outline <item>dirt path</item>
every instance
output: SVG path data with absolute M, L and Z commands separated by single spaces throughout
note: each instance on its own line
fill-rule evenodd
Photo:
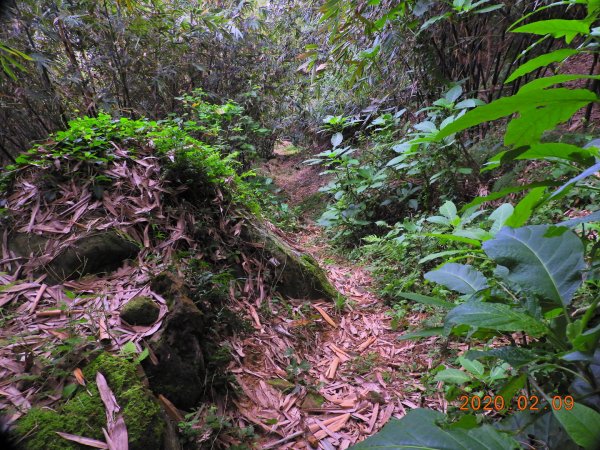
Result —
M 321 228 L 308 221 L 299 232 L 288 235 L 289 240 L 316 258 L 327 272 L 331 281 L 347 299 L 345 305 L 335 305 L 326 301 L 310 303 L 303 299 L 274 299 L 267 305 L 258 305 L 259 330 L 250 337 L 233 342 L 236 358 L 234 373 L 245 395 L 237 405 L 241 416 L 254 424 L 263 449 L 313 448 L 330 449 L 344 449 L 376 432 L 392 417 L 402 417 L 408 409 L 425 406 L 444 411 L 445 405 L 441 391 L 428 392 L 419 379 L 440 362 L 431 351 L 436 338 L 417 341 L 397 341 L 400 332 L 408 326 L 418 325 L 426 316 L 421 313 L 410 314 L 398 330 L 392 330 L 389 308 L 372 293 L 373 282 L 368 270 L 334 254 L 328 246 Z M 300 166 L 303 156 L 280 156 L 262 168 L 289 196 L 290 203 L 295 206 L 316 192 L 322 181 L 318 169 Z

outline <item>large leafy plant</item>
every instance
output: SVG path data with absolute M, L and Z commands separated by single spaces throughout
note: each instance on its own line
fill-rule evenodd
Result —
M 486 105 L 479 106 L 463 115 L 456 115 L 447 121 L 434 138 L 441 142 L 453 142 L 457 133 L 472 127 L 502 118 L 509 118 L 504 137 L 504 144 L 508 149 L 497 154 L 489 160 L 483 170 L 487 171 L 517 160 L 542 160 L 569 167 L 576 175 L 562 182 L 550 179 L 528 185 L 512 187 L 473 201 L 467 208 L 490 200 L 494 200 L 515 192 L 528 191 L 526 195 L 516 207 L 509 225 L 520 226 L 525 224 L 536 208 L 552 199 L 560 198 L 576 186 L 587 180 L 600 169 L 598 149 L 593 146 L 584 148 L 562 142 L 547 142 L 544 138 L 545 133 L 568 121 L 581 109 L 600 100 L 597 93 L 583 88 L 567 88 L 560 85 L 581 80 L 600 79 L 599 75 L 577 74 L 557 74 L 532 81 L 522 86 L 515 95 L 501 98 Z M 596 0 L 572 0 L 553 3 L 547 7 L 585 5 L 587 14 L 585 18 L 579 20 L 551 19 L 520 25 L 520 20 L 511 30 L 516 33 L 531 33 L 542 36 L 539 42 L 551 38 L 564 38 L 568 45 L 577 37 L 582 41 L 577 48 L 556 50 L 532 59 L 518 67 L 505 82 L 511 83 L 534 71 L 551 65 L 562 64 L 569 58 L 582 54 L 598 52 L 600 2 Z
M 498 444 L 500 438 L 494 434 L 481 435 L 478 444 L 471 444 L 468 433 L 445 437 L 457 444 L 453 448 L 511 448 L 518 441 L 526 445 L 535 440 L 549 448 L 575 448 L 596 449 L 600 444 L 600 400 L 598 389 L 600 382 L 600 324 L 597 317 L 596 247 L 571 230 L 581 224 L 598 220 L 598 213 L 554 225 L 524 226 L 540 205 L 562 197 L 577 185 L 586 189 L 595 188 L 586 184 L 600 168 L 598 149 L 592 146 L 586 148 L 544 139 L 545 132 L 565 123 L 584 107 L 600 100 L 596 93 L 580 87 L 565 87 L 560 84 L 599 77 L 595 75 L 565 75 L 560 74 L 534 80 L 524 85 L 513 95 L 448 118 L 439 131 L 432 129 L 429 139 L 448 145 L 454 141 L 456 133 L 497 119 L 509 118 L 503 142 L 508 149 L 491 158 L 483 171 L 517 160 L 540 160 L 570 168 L 577 173 L 568 180 L 550 180 L 512 187 L 471 202 L 460 215 L 453 205 L 445 204 L 439 216 L 430 217 L 429 221 L 449 227 L 452 231 L 437 236 L 469 247 L 465 257 L 485 257 L 480 265 L 449 263 L 424 275 L 428 279 L 460 294 L 458 305 L 436 298 L 407 294 L 411 300 L 448 309 L 443 328 L 412 334 L 424 336 L 440 333 L 463 336 L 481 342 L 489 339 L 495 344 L 462 356 L 461 364 L 466 371 L 445 368 L 435 376 L 455 387 L 481 382 L 483 373 L 472 377 L 478 361 L 493 360 L 508 364 L 512 371 L 500 390 L 490 393 L 501 396 L 508 405 L 520 391 L 538 396 L 547 411 L 521 411 L 494 424 L 495 428 L 513 435 L 514 442 Z M 553 19 L 521 24 L 533 15 L 526 16 L 511 28 L 513 32 L 538 34 L 541 41 L 554 37 L 579 44 L 577 48 L 556 50 L 525 62 L 507 79 L 509 83 L 548 65 L 560 64 L 574 55 L 597 52 L 600 2 L 596 0 L 559 1 L 538 10 L 560 6 L 585 7 L 584 19 Z M 359 444 L 356 448 L 438 448 L 435 439 L 441 433 L 457 429 L 481 432 L 488 428 L 467 416 L 450 426 L 442 414 L 434 419 L 418 409 L 399 422 L 392 422 L 379 434 Z M 507 207 L 497 214 L 502 217 L 491 230 L 465 230 L 461 223 L 482 203 L 524 190 L 526 194 L 514 209 Z M 572 408 L 553 408 L 553 399 L 568 394 L 574 397 Z M 448 389 L 449 400 L 454 399 L 461 389 Z M 423 428 L 414 423 L 418 415 Z M 500 411 L 497 419 L 507 412 Z
M 459 294 L 459 303 L 455 304 L 439 298 L 410 294 L 405 296 L 414 301 L 447 309 L 443 328 L 428 330 L 420 335 L 442 334 L 463 336 L 497 343 L 493 346 L 471 351 L 459 358 L 464 371 L 449 367 L 437 372 L 436 379 L 452 386 L 447 391 L 447 399 L 454 402 L 461 393 L 475 392 L 473 386 L 480 393 L 503 397 L 503 404 L 515 406 L 515 398 L 520 390 L 526 389 L 528 397 L 535 395 L 541 400 L 539 415 L 530 414 L 525 428 L 538 439 L 543 439 L 534 429 L 538 420 L 550 427 L 557 427 L 576 444 L 594 450 L 600 442 L 600 413 L 596 410 L 600 404 L 598 389 L 600 381 L 598 344 L 600 340 L 600 324 L 594 315 L 600 298 L 589 299 L 582 290 L 597 290 L 597 281 L 589 278 L 584 284 L 584 274 L 590 270 L 590 263 L 586 262 L 584 245 L 580 237 L 569 228 L 582 223 L 576 219 L 561 226 L 537 225 L 517 228 L 503 227 L 491 238 L 483 241 L 481 249 L 486 258 L 485 273 L 470 264 L 448 263 L 426 274 L 425 278 Z M 413 431 L 409 440 L 402 431 L 405 426 L 404 421 L 391 423 L 380 435 L 366 441 L 356 448 L 371 448 L 386 440 L 398 448 L 417 442 L 429 448 L 436 448 L 431 436 L 448 428 L 436 420 L 420 431 Z M 518 436 L 523 430 L 523 421 L 508 419 L 501 423 L 503 430 Z M 572 395 L 575 400 L 571 408 L 552 408 L 552 400 Z M 467 434 L 456 437 L 461 445 L 453 448 L 472 448 Z M 456 228 L 460 228 L 450 206 L 445 204 L 446 220 L 456 222 Z M 496 434 L 483 434 L 488 446 L 499 438 Z M 487 372 L 479 361 L 493 361 L 491 371 Z M 474 421 L 465 429 L 484 430 Z M 560 442 L 546 441 L 551 449 Z
M 373 193 L 384 188 L 388 175 L 385 167 L 381 168 L 373 164 L 362 162 L 354 155 L 356 149 L 348 146 L 342 146 L 343 137 L 339 131 L 332 136 L 331 141 L 333 148 L 317 154 L 315 158 L 304 161 L 308 164 L 319 164 L 325 167 L 323 174 L 332 176 L 331 182 L 319 190 L 333 195 L 334 200 L 317 222 L 323 226 L 334 226 L 339 228 L 338 235 L 342 236 L 351 234 L 354 228 L 371 224 L 370 217 L 373 207 Z

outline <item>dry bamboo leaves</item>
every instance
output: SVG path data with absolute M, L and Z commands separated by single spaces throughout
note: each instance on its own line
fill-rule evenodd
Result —
M 247 276 L 242 295 L 230 288 L 231 306 L 246 314 L 256 327 L 251 337 L 231 339 L 234 359 L 230 367 L 244 393 L 233 413 L 240 422 L 254 424 L 262 438 L 263 448 L 307 448 L 312 444 L 324 449 L 344 449 L 380 429 L 390 417 L 405 415 L 405 409 L 423 405 L 436 408 L 441 400 L 423 399 L 418 387 L 419 368 L 431 365 L 425 356 L 433 340 L 412 343 L 396 342 L 396 333 L 389 328 L 389 319 L 368 289 L 371 281 L 366 270 L 341 263 L 326 264 L 331 282 L 353 302 L 339 314 L 332 315 L 332 305 L 324 302 L 313 304 L 315 313 L 300 312 L 306 301 L 299 299 L 293 317 L 265 316 L 260 313 L 271 302 L 263 279 L 270 263 L 256 259 L 253 252 L 240 253 Z M 40 204 L 36 184 L 23 172 L 16 181 L 21 185 L 7 201 L 20 218 L 16 228 L 54 234 L 55 239 L 46 249 L 52 254 L 71 244 L 80 232 L 115 228 L 128 235 L 142 246 L 137 262 L 103 278 L 88 277 L 52 287 L 32 275 L 29 263 L 9 252 L 6 232 L 2 235 L 0 262 L 0 305 L 15 304 L 24 311 L 20 325 L 0 330 L 0 339 L 17 332 L 23 335 L 21 344 L 0 348 L 0 408 L 11 406 L 19 414 L 29 408 L 33 390 L 20 391 L 10 380 L 25 371 L 26 359 L 22 346 L 35 353 L 47 343 L 68 339 L 67 324 L 81 336 L 95 335 L 114 351 L 131 341 L 138 345 L 157 331 L 167 310 L 165 300 L 148 289 L 150 274 L 156 273 L 160 263 L 145 258 L 150 254 L 160 254 L 166 262 L 180 245 L 196 247 L 192 238 L 195 219 L 190 212 L 164 208 L 161 196 L 175 194 L 164 185 L 156 158 L 142 155 L 138 160 L 111 166 L 105 173 L 114 180 L 113 187 L 105 192 L 101 201 L 93 201 L 88 187 L 73 182 L 64 186 L 61 197 L 48 204 Z M 132 327 L 121 322 L 117 313 L 121 307 L 136 295 L 150 296 L 161 308 L 158 321 L 151 327 Z M 107 396 L 111 411 L 106 443 L 96 441 L 97 448 L 120 448 L 126 432 L 116 407 Z M 217 240 L 222 233 L 240 234 L 242 222 L 224 215 L 211 235 Z M 308 226 L 308 233 L 296 235 L 298 247 L 309 248 L 318 260 L 323 248 L 311 247 L 311 241 L 319 231 Z M 285 355 L 288 348 L 293 348 L 296 362 L 306 361 L 309 368 L 296 375 L 290 375 L 291 359 Z M 160 402 L 174 422 L 183 421 L 182 414 L 163 396 Z M 165 235 L 163 241 L 154 239 L 151 223 L 158 223 Z M 269 383 L 275 379 L 288 379 L 291 385 L 280 390 Z M 305 402 L 309 392 L 322 397 L 319 404 Z M 423 320 L 423 315 L 416 314 L 407 318 L 412 325 Z M 72 373 L 79 384 L 86 383 L 78 369 Z M 85 438 L 70 435 L 87 446 L 95 443 Z M 227 257 L 222 250 L 214 254 L 215 259 Z M 367 394 L 372 391 L 381 392 L 381 399 Z M 116 156 L 124 156 L 124 150 L 117 148 Z M 371 353 L 377 356 L 373 363 L 367 358 Z
M 243 340 L 231 340 L 236 356 L 234 370 L 245 394 L 241 418 L 259 425 L 263 448 L 297 449 L 302 448 L 345 449 L 379 430 L 392 416 L 401 417 L 406 414 L 407 402 L 417 407 L 424 403 L 429 407 L 440 409 L 440 399 L 422 399 L 418 379 L 421 374 L 409 369 L 415 366 L 429 367 L 430 359 L 422 356 L 428 352 L 435 338 L 413 343 L 396 341 L 397 334 L 390 326 L 390 319 L 381 306 L 372 307 L 376 300 L 365 287 L 371 282 L 365 272 L 348 267 L 332 264 L 327 267 L 333 283 L 357 305 L 352 309 L 346 308 L 334 317 L 329 312 L 332 305 L 325 303 L 310 304 L 319 315 L 300 314 L 303 300 L 290 300 L 294 313 L 301 315 L 290 319 L 278 316 L 260 317 L 262 331 Z M 290 376 L 291 358 L 297 363 L 304 360 L 311 366 L 307 372 Z M 316 389 L 324 401 L 320 406 L 304 400 L 309 394 L 304 386 Z M 278 389 L 269 391 L 280 400 L 269 404 L 261 387 L 261 381 Z M 419 313 L 406 318 L 411 325 L 419 323 L 424 317 Z M 287 348 L 294 349 L 292 357 L 284 356 Z M 240 302 L 240 310 L 249 311 L 245 302 Z M 322 326 L 313 327 L 315 315 Z M 264 426 L 267 419 L 272 426 Z M 312 256 L 319 257 L 317 249 Z
M 317 305 L 312 306 L 316 309 L 326 322 L 334 328 L 337 328 L 337 325 L 333 320 L 326 312 L 324 309 Z
M 25 374 L 30 368 L 29 359 L 43 356 L 42 349 L 70 338 L 92 336 L 104 343 L 107 350 L 116 351 L 129 341 L 137 343 L 155 333 L 160 327 L 167 310 L 166 302 L 149 288 L 150 277 L 160 271 L 162 260 L 147 255 L 162 255 L 165 262 L 182 244 L 194 251 L 197 245 L 191 237 L 196 219 L 184 208 L 167 207 L 162 198 L 178 194 L 165 184 L 158 159 L 150 155 L 150 150 L 139 151 L 136 159 L 129 157 L 126 149 L 116 148 L 115 157 L 122 162 L 109 165 L 102 173 L 113 181 L 110 188 L 105 190 L 101 202 L 92 198 L 89 182 L 76 181 L 84 178 L 76 174 L 67 182 L 60 184 L 60 194 L 50 201 L 40 201 L 44 194 L 38 187 L 39 169 L 34 167 L 21 169 L 16 173 L 14 189 L 6 204 L 14 220 L 13 229 L 4 229 L 0 236 L 0 306 L 11 305 L 18 313 L 0 329 L 0 340 L 18 335 L 19 344 L 0 347 L 0 360 L 12 362 L 0 367 L 0 387 L 12 395 L 0 399 L 0 408 L 11 407 L 12 418 L 16 418 L 31 406 L 18 398 L 31 395 L 29 391 L 21 392 L 17 383 L 11 381 L 14 368 Z M 49 263 L 53 257 L 71 246 L 82 234 L 114 229 L 145 246 L 136 259 L 138 264 L 131 264 L 103 277 L 90 276 L 52 286 L 36 275 L 35 268 Z M 121 322 L 118 313 L 121 307 L 137 295 L 150 296 L 160 307 L 159 319 L 151 327 L 131 327 Z M 48 239 L 40 256 L 19 257 L 11 251 L 9 232 L 13 230 L 44 235 Z M 151 236 L 150 222 L 163 232 L 161 239 Z M 68 169 L 67 161 L 60 170 Z

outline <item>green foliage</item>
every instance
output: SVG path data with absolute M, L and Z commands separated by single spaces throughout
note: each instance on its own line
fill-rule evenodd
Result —
M 271 131 L 263 127 L 251 117 L 245 113 L 244 108 L 235 102 L 230 100 L 223 104 L 213 104 L 206 101 L 207 94 L 201 89 L 197 88 L 192 93 L 176 98 L 183 103 L 185 112 L 174 118 L 175 122 L 181 124 L 182 128 L 191 135 L 219 149 L 223 155 L 234 154 L 245 167 L 259 156 L 266 157 L 270 156 L 271 147 L 268 142 L 262 142 L 270 137 Z
M 256 437 L 252 426 L 242 428 L 235 425 L 226 417 L 219 414 L 216 405 L 206 405 L 193 412 L 186 414 L 184 420 L 178 423 L 180 434 L 185 443 L 192 444 L 199 446 L 209 444 L 211 448 L 230 448 L 236 450 L 250 450 L 253 446 Z
M 370 374 L 377 365 L 380 359 L 380 355 L 375 352 L 368 352 L 367 354 L 361 355 L 356 356 L 350 363 L 352 368 L 353 373 L 356 373 L 360 375 L 366 375 Z
M 68 120 L 83 114 L 95 115 L 100 112 L 133 117 L 144 116 L 157 119 L 181 108 L 173 99 L 186 90 L 201 86 L 215 104 L 225 99 L 235 99 L 255 121 L 266 118 L 267 109 L 275 109 L 273 101 L 265 101 L 272 89 L 287 72 L 271 58 L 260 60 L 255 56 L 258 50 L 271 44 L 272 24 L 276 18 L 267 8 L 254 1 L 236 2 L 226 1 L 202 6 L 192 2 L 167 2 L 123 1 L 102 3 L 86 0 L 71 4 L 61 2 L 24 0 L 2 16 L 4 26 L 0 27 L 0 71 L 17 80 L 0 85 L 0 120 L 3 124 L 3 156 L 16 155 L 32 141 L 43 139 L 48 133 L 65 127 Z M 27 77 L 17 75 L 17 70 L 27 58 Z M 268 155 L 270 142 L 257 150 Z M 273 52 L 283 51 L 272 45 Z
M 20 59 L 26 61 L 32 61 L 31 57 L 20 51 L 10 47 L 1 42 L 0 43 L 0 65 L 4 74 L 11 78 L 14 81 L 18 80 L 15 71 L 15 69 L 25 73 L 26 69 L 19 61 Z
M 304 378 L 304 374 L 308 373 L 311 367 L 310 363 L 306 360 L 301 360 L 297 358 L 294 352 L 293 348 L 288 348 L 285 353 L 285 357 L 289 358 L 290 363 L 286 368 L 287 375 L 289 380 L 293 382 L 299 382 Z
M 574 364 L 568 355 L 578 351 L 592 355 L 600 340 L 600 334 L 594 326 L 590 326 L 589 321 L 598 303 L 597 299 L 590 302 L 585 318 L 573 320 L 571 300 L 583 283 L 582 274 L 586 266 L 584 262 L 584 247 L 574 233 L 566 228 L 538 225 L 514 229 L 502 228 L 493 239 L 483 242 L 483 249 L 489 259 L 497 263 L 493 278 L 487 278 L 470 266 L 450 263 L 428 274 L 427 278 L 468 296 L 468 300 L 449 311 L 444 320 L 446 333 L 470 334 L 484 331 L 496 334 L 520 332 L 537 339 L 529 341 L 524 340 L 520 349 L 534 351 L 522 354 L 517 363 L 513 351 L 475 354 L 474 358 L 491 356 L 521 369 L 526 368 L 526 373 L 542 398 L 549 399 L 555 395 L 565 395 L 564 389 L 545 368 L 549 366 L 570 373 L 577 373 L 590 385 L 597 382 L 589 368 L 589 362 L 579 360 Z M 588 443 L 600 438 L 596 433 L 589 434 L 586 425 L 577 422 L 573 411 L 553 411 L 572 439 L 579 443 L 582 433 L 590 437 Z M 436 379 L 458 385 L 467 384 L 473 389 L 473 377 L 453 369 L 447 369 L 438 374 Z M 473 362 L 462 364 L 472 376 Z M 489 389 L 494 380 L 489 379 L 487 385 Z M 592 410 L 589 417 L 599 413 Z
M 489 425 L 477 427 L 477 420 L 449 424 L 444 414 L 436 411 L 423 409 L 416 409 L 411 411 L 401 420 L 393 419 L 377 434 L 350 448 L 354 450 L 364 450 L 385 448 L 402 449 L 435 449 L 450 448 L 459 450 L 503 450 L 520 448 L 519 443 L 506 434 L 499 432 Z
M 506 280 L 517 285 L 531 293 L 565 306 L 569 305 L 576 290 L 581 284 L 581 273 L 585 266 L 583 255 L 583 246 L 579 238 L 573 233 L 564 228 L 553 228 L 542 225 L 514 229 L 506 228 L 500 231 L 493 240 L 484 243 L 483 248 L 487 255 L 499 264 L 507 268 L 508 272 L 505 276 Z
M 333 133 L 341 133 L 345 129 L 355 124 L 357 122 L 352 118 L 339 115 L 335 116 L 329 115 L 323 119 L 322 130 L 327 131 Z
M 349 147 L 338 147 L 342 139 L 334 142 L 334 148 L 330 151 L 321 152 L 314 158 L 304 162 L 310 164 L 320 164 L 326 167 L 324 174 L 334 175 L 332 181 L 320 190 L 333 196 L 336 201 L 322 215 L 318 221 L 320 225 L 339 228 L 338 236 L 351 235 L 355 228 L 371 223 L 368 219 L 374 214 L 372 198 L 377 201 L 377 191 L 383 188 L 387 179 L 386 168 L 378 169 L 374 164 L 361 164 L 359 160 L 351 156 L 355 150 Z M 342 136 L 338 132 L 332 139 L 338 136 Z
M 459 101 L 463 91 L 460 84 L 452 87 L 430 107 L 422 109 L 419 113 L 426 116 L 424 120 L 411 126 L 400 122 L 406 110 L 401 110 L 394 114 L 383 114 L 371 122 L 366 128 L 372 143 L 368 151 L 342 145 L 344 138 L 342 133 L 338 131 L 331 138 L 333 149 L 322 152 L 305 162 L 309 164 L 321 164 L 327 169 L 322 173 L 332 176 L 332 180 L 321 190 L 331 195 L 334 201 L 317 222 L 325 227 L 335 227 L 339 237 L 348 238 L 380 225 L 393 214 L 405 214 L 433 204 L 436 191 L 444 189 L 447 197 L 459 196 L 461 179 L 465 179 L 479 167 L 463 144 L 452 141 L 442 144 L 435 142 L 439 127 L 443 127 L 482 102 L 472 99 Z M 398 138 L 403 131 L 407 132 L 408 138 Z
M 160 121 L 153 121 L 146 119 L 113 118 L 107 114 L 102 113 L 95 117 L 84 117 L 70 121 L 68 129 L 54 133 L 45 143 L 38 145 L 16 158 L 15 164 L 6 166 L 2 176 L 4 191 L 10 187 L 10 180 L 17 170 L 32 165 L 47 167 L 58 165 L 59 172 L 68 173 L 79 163 L 84 163 L 83 168 L 79 168 L 75 176 L 84 176 L 93 178 L 96 186 L 110 185 L 111 178 L 101 173 L 110 163 L 133 157 L 142 149 L 153 148 L 164 164 L 165 177 L 173 183 L 187 186 L 186 195 L 193 201 L 205 203 L 213 199 L 219 190 L 226 195 L 228 199 L 242 203 L 251 208 L 253 212 L 259 212 L 259 206 L 254 199 L 257 192 L 237 173 L 240 166 L 235 153 L 223 155 L 219 148 L 192 137 L 179 118 Z
M 294 231 L 298 229 L 298 222 L 297 218 L 301 215 L 301 208 L 297 207 L 295 208 L 290 206 L 283 194 L 282 189 L 275 185 L 272 178 L 257 176 L 249 176 L 244 179 L 255 194 L 258 203 L 264 216 L 271 222 L 283 230 Z
M 135 364 L 139 364 L 145 359 L 149 356 L 149 352 L 147 348 L 139 352 L 133 342 L 129 341 L 121 348 L 120 352 L 120 356 L 131 361 Z
M 460 336 L 472 342 L 497 336 L 508 337 L 512 345 L 489 350 L 469 352 L 458 360 L 464 370 L 445 368 L 436 371 L 435 380 L 445 382 L 447 400 L 454 400 L 460 392 L 495 392 L 509 400 L 528 384 L 552 412 L 530 415 L 528 424 L 518 426 L 518 415 L 502 422 L 498 427 L 518 435 L 527 427 L 529 435 L 555 449 L 569 441 L 585 448 L 596 448 L 600 440 L 597 393 L 587 388 L 598 384 L 594 355 L 600 343 L 600 328 L 597 322 L 597 278 L 594 274 L 584 282 L 583 274 L 597 264 L 596 245 L 583 234 L 577 234 L 565 227 L 548 225 L 524 226 L 544 204 L 563 198 L 578 185 L 583 192 L 595 189 L 583 182 L 598 170 L 597 149 L 544 139 L 547 132 L 564 123 L 583 107 L 599 100 L 597 94 L 585 89 L 554 86 L 574 80 L 596 78 L 585 75 L 554 75 L 524 84 L 515 94 L 449 117 L 438 129 L 433 122 L 419 126 L 429 133 L 424 140 L 444 145 L 456 144 L 456 133 L 504 117 L 509 118 L 504 138 L 505 150 L 491 158 L 483 171 L 488 171 L 516 160 L 542 160 L 554 167 L 569 168 L 563 172 L 561 183 L 552 178 L 521 187 L 511 187 L 475 201 L 463 208 L 461 217 L 454 203 L 446 202 L 440 209 L 440 215 L 427 218 L 428 222 L 446 228 L 444 233 L 425 233 L 459 248 L 424 257 L 424 262 L 440 257 L 455 256 L 467 258 L 471 264 L 457 264 L 452 260 L 425 275 L 427 279 L 459 293 L 459 305 L 450 309 L 444 320 L 444 329 L 426 329 L 412 337 L 426 336 L 435 333 Z M 582 52 L 596 51 L 596 34 L 591 27 L 598 22 L 598 2 L 576 2 L 588 6 L 586 18 L 541 20 L 514 28 L 515 32 L 563 38 L 568 45 L 578 36 L 582 43 L 575 49 L 559 49 L 532 59 L 514 71 L 506 82 L 511 82 L 553 63 L 559 63 Z M 481 203 L 523 190 L 528 192 L 514 208 L 507 204 L 501 206 L 482 222 L 463 225 L 464 218 L 479 214 L 475 209 Z M 364 444 L 380 445 L 394 433 L 394 446 L 398 449 L 404 427 L 413 431 L 415 426 L 408 417 L 401 421 L 389 424 L 380 434 L 366 440 Z M 567 395 L 580 382 L 588 394 L 576 396 L 573 409 L 554 409 L 550 407 L 553 396 Z M 411 435 L 423 440 L 431 438 L 439 424 L 429 424 L 422 430 Z M 546 433 L 541 425 L 533 428 L 532 423 L 550 423 L 550 416 L 559 434 Z M 434 298 L 414 293 L 411 300 L 425 304 L 440 303 Z M 473 430 L 483 430 L 490 425 L 478 425 L 473 421 Z M 494 364 L 494 371 L 486 372 L 485 364 Z M 459 442 L 465 446 L 466 438 L 461 435 Z M 549 186 L 561 186 L 552 192 Z M 582 318 L 577 308 L 585 310 Z
M 61 431 L 92 438 L 104 440 L 102 427 L 106 427 L 106 413 L 95 382 L 96 373 L 100 371 L 106 378 L 109 386 L 115 395 L 117 403 L 121 406 L 129 437 L 130 448 L 135 449 L 151 448 L 160 442 L 164 426 L 162 419 L 160 407 L 138 379 L 136 365 L 122 358 L 102 354 L 83 370 L 87 382 L 86 389 L 80 387 L 75 395 L 55 411 L 44 409 L 33 408 L 18 422 L 17 431 L 19 435 L 28 436 L 24 443 L 24 448 L 34 450 L 75 449 L 79 446 L 63 439 L 54 432 Z
M 474 294 L 488 287 L 486 278 L 479 271 L 475 270 L 472 266 L 453 263 L 449 263 L 436 270 L 425 274 L 425 278 L 429 280 L 443 285 L 449 289 L 456 291 L 462 294 Z

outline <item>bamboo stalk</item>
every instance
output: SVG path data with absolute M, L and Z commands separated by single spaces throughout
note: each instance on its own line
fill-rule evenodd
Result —
M 51 310 L 48 310 L 36 312 L 36 318 L 42 318 L 59 317 L 64 314 L 64 315 L 68 315 L 79 314 L 84 313 L 84 310 L 80 309 L 68 310 L 55 309 Z
M 326 322 L 334 328 L 337 328 L 337 325 L 330 316 L 326 313 L 324 309 L 316 305 L 313 305 L 314 307 L 320 314 Z
M 340 360 L 336 355 L 332 361 L 327 372 L 326 376 L 329 380 L 335 378 L 336 372 L 338 368 L 340 361 Z
M 363 351 L 376 341 L 376 337 L 374 336 L 372 336 L 370 337 L 358 347 L 358 351 L 361 352 Z

